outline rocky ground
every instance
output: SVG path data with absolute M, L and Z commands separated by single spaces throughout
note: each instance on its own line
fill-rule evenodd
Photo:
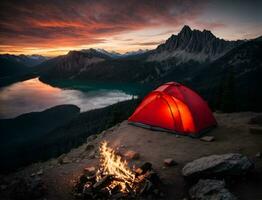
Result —
M 108 141 L 109 145 L 128 157 L 130 157 L 130 150 L 139 154 L 136 158 L 129 161 L 131 166 L 134 165 L 138 166 L 146 162 L 152 163 L 153 167 L 157 172 L 164 184 L 165 199 L 187 199 L 191 198 L 204 199 L 252 199 L 257 200 L 262 199 L 262 160 L 261 156 L 262 148 L 262 137 L 261 130 L 255 128 L 255 132 L 250 133 L 250 128 L 258 127 L 260 125 L 249 124 L 250 119 L 259 115 L 255 113 L 246 112 L 242 113 L 224 114 L 218 113 L 214 114 L 218 122 L 219 126 L 206 135 L 215 137 L 204 138 L 204 140 L 181 136 L 177 136 L 173 134 L 164 132 L 153 131 L 130 125 L 125 121 L 97 135 L 89 136 L 86 143 L 57 158 L 41 163 L 36 163 L 9 175 L 2 175 L 0 182 L 0 191 L 1 199 L 8 199 L 12 198 L 21 199 L 29 199 L 22 194 L 31 195 L 30 198 L 51 199 L 73 199 L 72 190 L 77 179 L 86 167 L 98 167 L 98 147 L 100 142 L 104 140 Z M 221 157 L 214 156 L 212 155 L 228 154 Z M 208 157 L 200 160 L 189 163 L 202 157 Z M 194 167 L 188 173 L 190 165 Z M 193 177 L 193 179 L 189 181 L 188 176 Z M 197 176 L 192 176 L 187 174 L 197 174 Z

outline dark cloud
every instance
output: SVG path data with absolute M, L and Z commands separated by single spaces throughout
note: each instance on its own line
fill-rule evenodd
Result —
M 181 25 L 184 21 L 194 19 L 198 16 L 202 9 L 205 1 L 196 2 L 192 0 L 167 0 L 163 1 L 153 0 L 95 0 L 35 0 L 31 1 L 27 0 L 2 0 L 0 4 L 0 45 L 11 45 L 37 47 L 47 47 L 68 46 L 92 44 L 102 42 L 104 37 L 111 36 L 126 31 L 138 30 L 149 27 L 156 27 L 162 25 L 168 25 L 176 27 Z

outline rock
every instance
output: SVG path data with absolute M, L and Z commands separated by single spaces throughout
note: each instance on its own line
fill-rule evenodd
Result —
M 63 160 L 66 156 L 66 154 L 64 154 L 60 155 L 57 159 L 57 161 L 59 164 L 63 164 Z
M 52 159 L 49 161 L 49 165 L 53 167 L 54 165 L 55 167 L 58 163 L 58 160 L 56 159 Z
M 140 156 L 139 153 L 131 150 L 127 150 L 129 151 L 126 151 L 124 155 L 126 158 L 126 159 L 131 160 L 135 160 L 139 159 Z
M 33 177 L 37 174 L 33 173 L 29 176 Z
M 228 153 L 230 154 L 214 155 L 200 158 L 193 161 L 185 165 L 183 169 L 182 170 L 182 174 L 187 178 L 211 177 L 218 176 L 235 176 L 242 175 L 246 173 L 251 169 L 253 168 L 253 164 L 247 157 L 240 154 L 234 153 Z
M 204 180 L 200 179 L 197 184 L 191 187 L 189 191 L 189 196 L 190 194 L 191 199 L 204 200 L 236 200 L 237 198 L 225 188 L 225 183 L 224 181 L 208 179 Z
M 215 140 L 214 136 L 203 136 L 205 137 L 201 137 L 200 140 L 203 141 L 207 142 L 211 142 Z
M 84 168 L 84 172 L 88 175 L 94 175 L 96 172 L 96 168 L 92 166 L 90 167 L 88 167 Z
M 254 126 L 253 126 L 249 128 L 249 132 L 252 134 L 261 134 L 262 136 L 262 127 Z
M 165 159 L 164 160 L 164 164 L 167 166 L 173 166 L 178 164 L 171 158 L 167 158 Z
M 61 164 L 67 164 L 72 162 L 68 157 L 64 157 Z
M 93 144 L 89 143 L 88 143 L 85 149 L 85 151 L 89 151 L 94 149 L 95 147 Z

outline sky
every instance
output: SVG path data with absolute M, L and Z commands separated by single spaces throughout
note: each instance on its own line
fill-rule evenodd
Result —
M 203 30 L 204 29 L 211 30 L 214 35 L 227 40 L 248 39 L 254 38 L 262 35 L 262 1 L 224 0 L 204 0 L 200 1 L 194 0 L 30 0 L 0 0 L 0 54 L 8 53 L 13 54 L 39 54 L 49 56 L 53 56 L 65 54 L 70 50 L 77 50 L 91 48 L 100 48 L 121 53 L 143 49 L 152 49 L 156 47 L 167 39 L 173 34 L 177 34 L 184 25 L 188 25 L 193 29 Z

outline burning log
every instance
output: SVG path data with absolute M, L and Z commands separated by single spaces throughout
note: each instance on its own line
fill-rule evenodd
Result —
M 94 176 L 94 167 L 87 167 L 84 175 L 80 176 L 78 181 L 75 187 L 75 194 L 77 198 L 81 197 L 85 199 L 135 199 L 140 198 L 140 196 L 146 197 L 150 197 L 154 196 L 156 199 L 160 199 L 159 193 L 159 188 L 160 180 L 156 172 L 154 172 L 152 168 L 152 164 L 148 162 L 145 163 L 134 171 L 129 168 L 127 161 L 122 159 L 120 156 L 115 153 L 114 149 L 108 146 L 106 142 L 102 142 L 100 148 L 100 165 Z
M 99 190 L 111 184 L 112 181 L 114 180 L 112 175 L 107 175 L 101 179 L 93 185 L 93 188 L 97 190 Z

